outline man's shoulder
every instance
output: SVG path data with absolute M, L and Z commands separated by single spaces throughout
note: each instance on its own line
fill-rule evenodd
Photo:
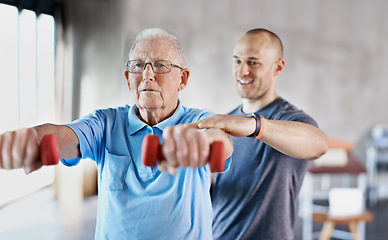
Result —
M 205 114 L 203 113 L 211 114 L 215 114 L 215 111 L 210 109 L 204 108 L 205 109 L 194 108 L 190 108 L 184 107 L 185 111 L 185 114 Z
M 242 111 L 242 105 L 240 105 L 228 113 L 226 114 L 231 115 L 244 115 Z
M 78 119 L 73 122 L 91 122 L 89 121 L 96 122 L 105 122 L 109 121 L 109 119 L 113 120 L 118 119 L 126 119 L 130 110 L 130 106 L 126 105 L 122 105 L 124 106 L 115 107 L 103 108 L 97 109 L 79 119 Z
M 128 112 L 131 108 L 131 106 L 127 105 L 121 105 L 123 106 L 110 107 L 98 109 L 97 111 L 106 112 L 107 114 L 112 113 L 124 112 Z
M 280 97 L 274 101 L 271 106 L 270 106 L 266 109 L 262 109 L 265 110 L 261 113 L 265 116 L 264 117 L 274 120 L 282 120 L 295 121 L 307 123 L 312 125 L 317 126 L 317 124 L 315 120 L 308 114 L 304 111 L 288 101 Z M 260 110 L 258 114 L 261 114 Z
M 122 105 L 124 106 L 111 107 L 105 108 L 101 108 L 96 110 L 91 114 L 100 114 L 108 116 L 114 116 L 118 114 L 122 114 L 127 115 L 131 108 L 131 107 L 127 105 Z
M 215 111 L 214 111 L 210 109 L 202 109 L 186 107 L 183 107 L 184 111 L 183 111 L 181 120 L 179 121 L 182 123 L 188 123 L 197 121 L 208 117 L 215 114 Z

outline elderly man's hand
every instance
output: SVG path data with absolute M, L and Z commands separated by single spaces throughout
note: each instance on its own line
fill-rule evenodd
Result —
M 171 126 L 166 128 L 163 133 L 163 138 L 162 151 L 166 161 L 160 161 L 159 168 L 162 171 L 166 171 L 174 175 L 177 171 L 177 167 L 185 168 L 189 167 L 196 168 L 206 165 L 209 156 L 210 146 L 213 140 L 212 140 L 210 135 L 204 131 L 198 131 L 198 129 L 190 125 L 178 125 L 176 126 Z
M 39 148 L 37 132 L 32 128 L 24 128 L 19 130 L 6 132 L 0 135 L 0 168 L 9 170 L 19 168 L 24 168 L 27 173 L 29 173 L 42 167 L 42 163 L 39 159 Z

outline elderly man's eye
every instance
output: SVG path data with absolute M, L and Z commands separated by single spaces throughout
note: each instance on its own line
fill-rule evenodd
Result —
M 165 64 L 158 62 L 159 63 L 154 63 L 154 65 L 153 66 L 157 68 L 164 68 L 167 66 Z
M 144 62 L 138 61 L 134 61 L 130 63 L 129 67 L 133 69 L 137 68 L 135 69 L 143 68 L 145 64 Z

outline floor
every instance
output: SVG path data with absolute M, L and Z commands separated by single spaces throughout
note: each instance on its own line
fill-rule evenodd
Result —
M 87 197 L 80 204 L 64 205 L 57 201 L 51 188 L 45 188 L 41 190 L 9 205 L 0 208 L 0 240 L 86 240 L 93 239 L 95 227 L 97 200 L 96 196 Z M 379 202 L 377 206 L 372 210 L 375 216 L 374 221 L 366 226 L 367 240 L 384 240 L 388 239 L 388 201 L 384 202 Z M 294 235 L 296 240 L 301 239 L 301 219 L 297 218 Z M 313 228 L 318 231 L 322 226 L 316 223 Z M 340 227 L 340 229 L 346 229 L 346 227 Z
M 0 239 L 5 240 L 86 240 L 94 238 L 97 203 L 97 196 L 88 197 L 78 204 L 73 203 L 70 205 L 60 203 L 54 196 L 53 188 L 47 187 L 16 202 L 0 208 Z

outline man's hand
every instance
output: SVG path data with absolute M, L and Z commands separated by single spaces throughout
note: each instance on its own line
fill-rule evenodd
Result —
M 218 115 L 213 115 L 205 119 L 198 121 L 194 123 L 200 128 L 218 128 L 223 130 L 227 133 L 233 136 L 238 137 L 242 137 L 247 136 L 251 134 L 255 131 L 256 127 L 256 119 L 252 117 L 230 115 L 216 114 Z
M 166 171 L 172 174 L 176 174 L 178 167 L 185 168 L 190 167 L 195 168 L 202 167 L 207 164 L 207 161 L 209 157 L 210 146 L 213 141 L 212 137 L 204 131 L 200 131 L 191 124 L 181 125 L 166 127 L 163 133 L 163 138 L 162 151 L 166 161 L 159 162 L 159 169 L 162 171 Z
M 39 152 L 38 135 L 35 129 L 31 128 L 24 128 L 16 131 L 9 131 L 4 133 L 0 135 L 0 168 L 8 170 L 13 169 L 20 168 L 24 168 L 27 174 L 42 167 L 42 163 L 39 158 Z

